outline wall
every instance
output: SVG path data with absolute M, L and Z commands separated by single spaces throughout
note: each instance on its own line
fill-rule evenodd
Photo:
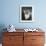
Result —
M 12 24 L 17 28 L 27 28 L 31 27 L 29 28 L 34 27 L 39 27 L 40 24 L 41 27 L 45 27 L 46 29 L 46 21 L 45 23 L 46 17 L 46 7 L 45 3 L 46 5 L 46 0 L 1 0 L 1 9 L 0 22 L 0 26 L 2 24 L 6 26 L 10 24 Z M 27 23 L 20 23 L 19 20 L 20 13 L 19 15 L 20 11 L 20 5 L 33 5 L 34 6 L 34 10 L 35 22 Z

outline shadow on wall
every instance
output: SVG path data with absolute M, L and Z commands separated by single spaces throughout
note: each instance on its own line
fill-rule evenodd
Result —
M 1 34 L 7 30 L 5 30 L 3 29 L 7 27 L 3 24 L 0 24 L 0 43 L 2 43 L 2 38 L 3 34 Z

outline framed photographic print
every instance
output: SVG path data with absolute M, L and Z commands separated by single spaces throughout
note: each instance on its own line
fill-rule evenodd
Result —
M 33 22 L 34 20 L 34 7 L 31 5 L 21 5 L 20 8 L 20 22 Z

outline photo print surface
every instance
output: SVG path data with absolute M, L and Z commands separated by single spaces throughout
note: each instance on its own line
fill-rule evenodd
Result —
M 32 7 L 22 7 L 22 20 L 32 20 Z

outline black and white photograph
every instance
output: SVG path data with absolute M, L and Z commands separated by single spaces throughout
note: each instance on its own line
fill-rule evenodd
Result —
M 34 10 L 33 12 L 33 7 L 30 5 L 31 6 L 27 5 L 29 6 L 25 5 L 23 6 L 21 6 L 20 9 L 20 21 L 23 22 L 32 22 L 33 18 L 34 14 L 33 16 L 34 12 L 33 14 Z

